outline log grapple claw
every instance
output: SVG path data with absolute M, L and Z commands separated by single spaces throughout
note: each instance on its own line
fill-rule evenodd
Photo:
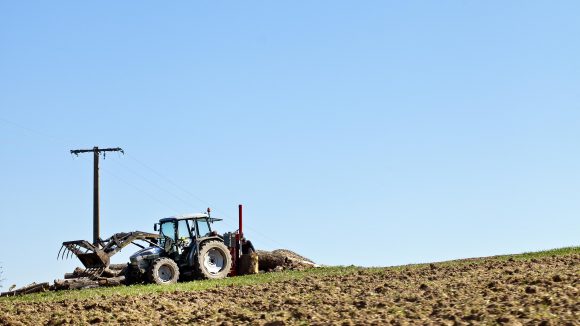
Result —
M 73 256 L 77 256 L 86 269 L 95 272 L 92 274 L 99 274 L 110 265 L 110 257 L 117 253 L 123 248 L 134 241 L 139 240 L 155 245 L 160 235 L 139 231 L 124 233 L 116 233 L 107 239 L 101 240 L 96 245 L 85 240 L 79 240 L 63 242 L 62 246 L 57 255 L 57 259 L 65 259 Z

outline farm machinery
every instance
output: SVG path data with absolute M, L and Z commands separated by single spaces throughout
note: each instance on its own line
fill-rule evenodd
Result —
M 211 217 L 211 209 L 204 213 L 179 215 L 161 219 L 154 226 L 154 230 L 159 233 L 150 233 L 139 231 L 124 233 L 118 233 L 104 240 L 98 239 L 97 243 L 91 243 L 85 240 L 68 241 L 64 242 L 57 257 L 63 257 L 77 256 L 86 269 L 85 273 L 90 277 L 97 278 L 110 266 L 110 258 L 131 243 L 142 249 L 130 256 L 130 261 L 124 269 L 125 284 L 145 283 L 168 284 L 182 280 L 205 279 L 217 279 L 234 275 L 250 273 L 250 260 L 257 255 L 249 255 L 255 251 L 251 243 L 243 237 L 242 226 L 242 205 L 239 205 L 239 229 L 233 232 L 228 232 L 221 234 L 214 230 L 212 225 L 221 219 Z M 257 271 L 257 263 L 254 268 Z

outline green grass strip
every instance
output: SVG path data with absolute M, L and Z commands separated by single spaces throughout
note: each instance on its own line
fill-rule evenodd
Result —
M 370 273 L 379 272 L 385 269 L 398 270 L 408 268 L 421 268 L 430 264 L 413 264 L 400 266 L 367 268 L 352 266 L 321 267 L 302 271 L 288 271 L 233 277 L 216 280 L 204 280 L 165 285 L 153 285 L 155 284 L 98 288 L 82 290 L 54 291 L 11 297 L 0 298 L 0 304 L 4 305 L 12 303 L 72 300 L 112 296 L 116 295 L 127 296 L 134 296 L 177 291 L 198 291 L 231 286 L 243 286 L 302 279 L 308 276 L 331 276 L 348 274 L 363 270 Z M 580 253 L 580 247 L 569 247 L 549 250 L 511 255 L 464 259 L 435 263 L 439 265 L 450 265 L 483 262 L 492 259 L 506 260 L 510 259 L 519 260 L 526 260 L 551 256 L 559 256 Z

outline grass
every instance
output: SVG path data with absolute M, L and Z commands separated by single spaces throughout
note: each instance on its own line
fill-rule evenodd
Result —
M 381 272 L 385 267 L 366 268 L 351 266 L 340 266 L 336 267 L 324 267 L 299 271 L 288 271 L 273 273 L 266 273 L 215 280 L 208 280 L 189 282 L 162 286 L 156 285 L 139 285 L 89 289 L 81 291 L 76 290 L 40 293 L 21 296 L 0 298 L 0 304 L 6 304 L 22 302 L 59 301 L 64 300 L 114 296 L 112 295 L 134 296 L 177 291 L 199 291 L 223 287 L 253 285 L 305 278 L 309 276 L 334 276 L 352 273 L 362 270 L 369 272 Z M 438 263 L 444 265 L 470 263 L 491 259 L 506 260 L 510 259 L 521 260 L 580 253 L 580 246 L 563 248 L 534 252 L 529 252 L 520 254 L 456 260 Z M 418 268 L 429 264 L 400 265 L 386 268 L 393 269 Z
M 393 266 L 387 268 L 398 270 L 398 269 L 419 268 L 433 264 L 441 266 L 449 266 L 470 263 L 476 263 L 491 259 L 496 260 L 507 260 L 511 259 L 518 260 L 527 260 L 536 259 L 544 257 L 567 255 L 576 253 L 580 254 L 580 246 L 576 246 L 574 247 L 568 247 L 532 252 L 526 252 L 518 254 L 501 255 L 493 256 L 460 259 L 430 263 L 422 263 L 405 265 Z
M 289 271 L 242 276 L 216 280 L 204 280 L 167 285 L 161 286 L 153 284 L 97 288 L 84 290 L 80 291 L 76 290 L 38 293 L 20 296 L 0 298 L 0 304 L 4 302 L 41 301 L 56 301 L 68 299 L 79 299 L 118 295 L 126 295 L 131 296 L 157 293 L 181 291 L 199 291 L 222 287 L 235 286 L 253 285 L 297 279 L 301 279 L 310 275 L 326 276 L 346 274 L 367 268 L 350 266 L 346 267 L 338 266 L 340 267 L 324 267 L 300 271 Z
M 575 247 L 567 247 L 547 250 L 534 252 L 526 252 L 521 254 L 496 256 L 494 257 L 503 260 L 511 259 L 510 258 L 518 260 L 525 260 L 550 256 L 556 256 L 572 254 L 576 253 L 580 253 L 580 245 Z

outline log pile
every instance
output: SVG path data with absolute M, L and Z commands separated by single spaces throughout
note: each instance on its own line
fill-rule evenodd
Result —
M 259 258 L 259 270 L 265 272 L 276 272 L 286 270 L 303 270 L 319 266 L 310 260 L 289 250 L 281 249 L 277 250 L 271 251 L 256 250 Z
M 50 290 L 50 286 L 48 282 L 43 282 L 45 283 L 36 284 L 38 283 L 33 283 L 18 289 L 6 292 L 0 293 L 0 297 L 8 296 L 12 296 L 28 294 L 32 293 L 45 292 Z
M 53 286 L 53 290 L 85 289 L 108 286 L 118 286 L 123 284 L 125 279 L 124 272 L 125 264 L 113 264 L 99 273 L 99 275 L 91 274 L 92 272 L 86 270 L 78 267 L 71 273 L 66 273 L 63 280 L 55 280 Z

